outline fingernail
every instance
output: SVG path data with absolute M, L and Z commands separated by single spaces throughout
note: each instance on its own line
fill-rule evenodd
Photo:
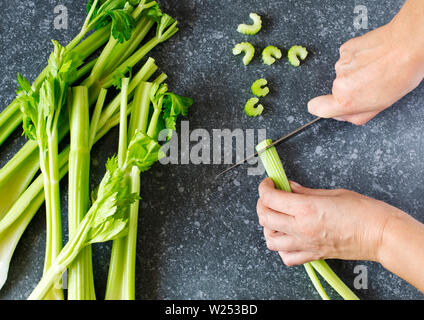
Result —
M 298 183 L 293 181 L 290 181 L 290 184 L 295 187 L 299 187 L 299 188 L 303 186 Z
M 337 117 L 333 118 L 333 119 L 337 121 L 345 122 L 347 121 L 342 118 Z
M 313 99 L 309 101 L 307 105 L 308 112 L 311 113 L 313 111 L 315 102 L 315 99 Z

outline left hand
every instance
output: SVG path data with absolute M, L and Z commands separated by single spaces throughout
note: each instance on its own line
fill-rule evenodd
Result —
M 293 194 L 276 189 L 272 180 L 268 178 L 262 182 L 259 188 L 260 199 L 257 204 L 257 211 L 260 223 L 264 228 L 264 232 L 268 247 L 270 250 L 279 252 L 285 264 L 289 266 L 297 265 L 316 260 L 330 258 L 352 260 L 368 260 L 379 261 L 384 230 L 387 223 L 394 218 L 403 219 L 411 219 L 408 215 L 402 211 L 383 202 L 344 189 L 332 190 L 321 190 L 305 188 L 295 183 L 291 183 Z

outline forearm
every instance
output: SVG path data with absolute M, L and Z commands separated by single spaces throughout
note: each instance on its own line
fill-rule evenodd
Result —
M 424 275 L 422 271 L 424 264 L 424 225 L 408 216 L 403 217 L 397 217 L 389 220 L 386 225 L 381 242 L 378 260 L 385 268 L 402 278 L 417 288 L 424 293 Z

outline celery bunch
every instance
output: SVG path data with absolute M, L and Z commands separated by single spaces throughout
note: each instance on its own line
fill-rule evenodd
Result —
M 46 201 L 47 225 L 47 243 L 44 276 L 51 270 L 51 266 L 56 263 L 62 248 L 62 233 L 58 182 L 69 172 L 69 243 L 77 241 L 86 218 L 90 213 L 88 191 L 90 152 L 93 145 L 129 114 L 139 110 L 139 100 L 133 98 L 158 69 L 153 58 L 149 58 L 137 73 L 134 68 L 154 47 L 167 40 L 178 31 L 177 21 L 161 11 L 156 1 L 144 0 L 90 0 L 87 7 L 88 15 L 80 32 L 65 48 L 56 42 L 48 65 L 32 85 L 20 75 L 18 81 L 21 87 L 16 100 L 0 114 L 0 145 L 19 124 L 23 123 L 24 131 L 31 140 L 0 170 L 0 290 L 6 280 L 11 258 L 21 236 L 41 205 Z M 90 247 L 91 240 L 78 248 L 78 252 L 69 264 L 69 299 L 95 299 Z M 159 130 L 163 128 L 174 129 L 178 106 L 172 103 L 166 108 L 153 112 L 153 123 L 158 122 L 149 131 L 156 141 Z M 42 299 L 63 299 L 59 278 L 55 276 L 56 285 L 45 287 Z M 121 88 L 121 80 L 128 74 L 133 75 L 120 93 L 105 106 L 107 89 L 113 86 Z M 71 146 L 59 151 L 59 142 L 71 131 Z M 157 87 L 168 77 L 162 73 L 156 79 L 152 79 L 150 85 Z M 156 31 L 151 39 L 144 41 L 156 23 Z M 126 102 L 127 110 L 123 113 L 119 111 L 123 98 Z M 130 160 L 131 168 L 127 173 L 138 168 L 139 163 Z M 126 146 L 126 150 L 139 150 L 137 144 Z M 89 108 L 95 104 L 91 121 L 89 121 Z M 98 57 L 90 58 L 99 48 L 103 49 Z M 69 88 L 77 82 L 81 83 L 80 87 Z M 137 136 L 135 126 L 131 138 Z M 98 29 L 87 37 L 88 32 Z M 162 101 L 171 99 L 163 96 Z M 138 141 L 144 140 L 137 134 Z M 41 174 L 34 178 L 41 168 Z
M 310 262 L 304 265 L 308 275 L 317 291 L 323 300 L 329 300 L 329 298 L 322 286 L 314 270 L 316 270 L 331 286 L 338 293 L 346 300 L 358 300 L 358 298 L 331 269 L 324 260 Z M 266 140 L 257 145 L 257 150 L 268 175 L 274 182 L 276 187 L 281 190 L 288 192 L 292 192 L 291 188 L 279 156 L 275 147 L 265 149 L 272 144 L 272 140 Z
M 130 108 L 128 104 L 129 86 L 129 79 L 125 77 L 122 82 L 120 117 L 120 139 L 118 156 L 110 159 L 107 165 L 107 171 L 97 191 L 93 194 L 94 203 L 70 235 L 70 240 L 47 270 L 39 283 L 28 299 L 45 299 L 54 284 L 66 269 L 79 261 L 84 263 L 84 250 L 89 250 L 89 245 L 93 243 L 115 240 L 113 246 L 106 298 L 111 299 L 129 300 L 135 298 L 135 264 L 138 212 L 138 202 L 140 190 L 140 173 L 149 170 L 153 164 L 159 160 L 161 154 L 160 150 L 158 125 L 163 124 L 165 129 L 174 130 L 177 116 L 186 114 L 192 103 L 191 99 L 178 96 L 168 92 L 168 87 L 157 82 L 153 83 L 141 82 L 137 89 L 142 99 Z M 75 149 L 71 140 L 71 158 L 70 163 L 86 163 L 87 151 L 89 147 L 89 129 L 85 134 L 79 135 L 80 130 L 76 127 L 74 143 L 79 147 Z M 74 100 L 71 111 L 72 120 L 80 119 L 83 123 L 88 124 L 88 116 L 81 107 L 87 102 L 87 87 L 76 87 L 74 91 Z M 69 191 L 80 195 L 80 201 L 75 204 L 80 205 L 83 212 L 87 201 L 87 188 L 83 186 L 82 191 L 75 187 L 82 184 L 70 182 L 74 181 L 87 182 L 87 177 L 78 176 L 69 181 L 73 188 Z M 80 284 L 85 286 L 87 291 L 91 290 L 90 284 L 80 280 Z M 131 113 L 131 124 L 129 130 L 127 123 L 127 114 Z M 154 107 L 153 115 L 149 117 L 149 110 L 152 103 Z M 92 122 L 95 126 L 97 115 L 95 110 Z M 83 272 L 79 279 L 91 275 Z M 148 126 L 150 135 L 145 132 Z M 132 137 L 128 143 L 128 136 Z

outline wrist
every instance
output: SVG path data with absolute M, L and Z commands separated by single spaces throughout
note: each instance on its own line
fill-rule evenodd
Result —
M 402 217 L 396 217 L 387 222 L 379 252 L 377 261 L 381 263 L 386 269 L 397 275 L 424 292 L 424 279 L 422 276 L 422 267 L 424 264 L 424 253 L 422 249 L 422 244 L 424 240 L 424 225 L 406 214 Z
M 390 270 L 392 265 L 400 256 L 403 251 L 407 248 L 413 250 L 414 247 L 408 248 L 411 244 L 412 238 L 417 238 L 424 237 L 424 225 L 414 219 L 406 214 L 400 216 L 398 215 L 390 217 L 387 221 L 383 230 L 377 252 L 376 261 L 380 263 L 385 267 Z
M 424 78 L 424 37 L 420 36 L 424 33 L 424 15 L 422 15 L 424 8 L 424 1 L 407 1 L 400 11 L 388 25 L 390 28 L 392 39 L 393 48 L 398 48 L 404 59 L 410 62 L 412 68 L 413 68 L 421 73 L 421 78 Z

